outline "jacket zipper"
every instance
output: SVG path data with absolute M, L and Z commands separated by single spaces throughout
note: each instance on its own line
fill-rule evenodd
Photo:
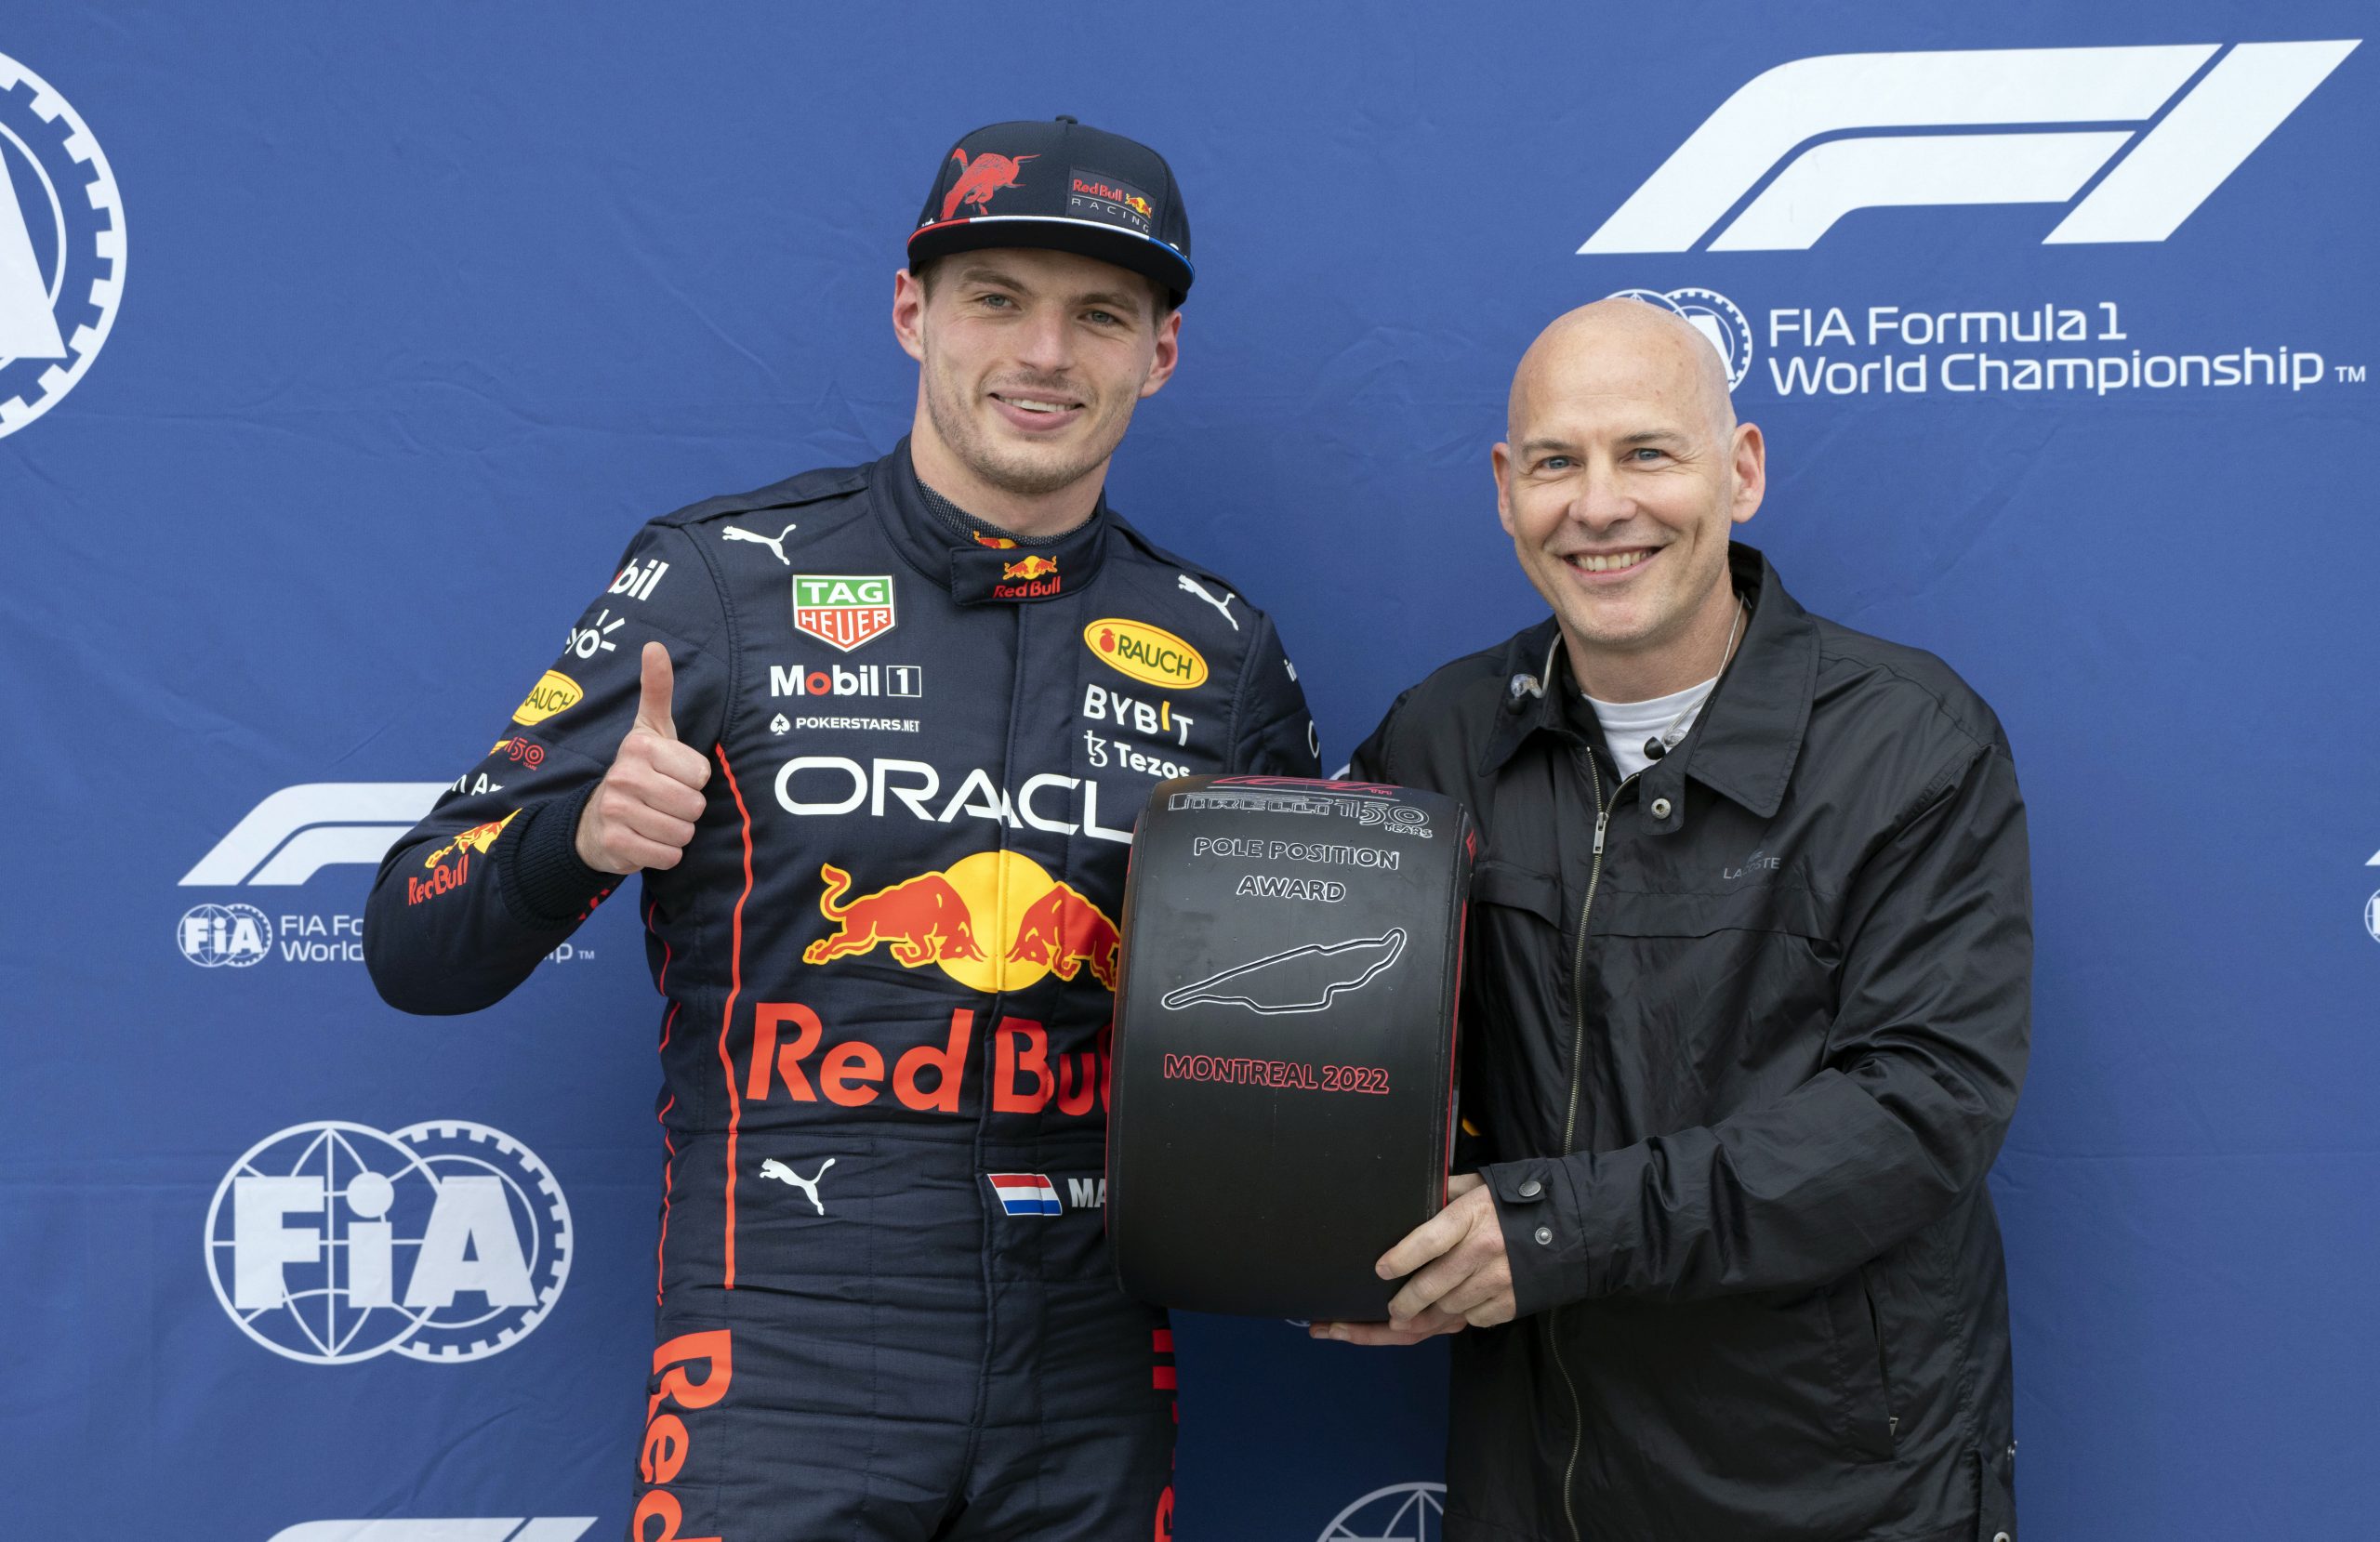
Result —
M 1602 799 L 1599 770 L 1591 748 L 1586 751 L 1591 790 L 1596 808 L 1590 880 L 1581 907 L 1574 955 L 1573 985 L 1574 1035 L 1572 1066 L 1561 1154 L 1567 1156 L 1573 1149 L 1582 1066 L 1584 1032 L 1583 988 L 1584 954 L 1589 916 L 1599 883 L 1609 818 L 1623 789 L 1635 779 L 1633 774 L 1617 784 L 1609 805 Z M 1565 1470 L 1563 1491 L 1564 1515 L 1573 1542 L 1582 1542 L 1573 1506 L 1572 1488 L 1583 1439 L 1583 1409 L 1563 1353 L 1560 1322 L 1564 1308 L 1554 1312 L 1553 1357 L 1568 1393 L 1573 1415 L 1573 1444 Z

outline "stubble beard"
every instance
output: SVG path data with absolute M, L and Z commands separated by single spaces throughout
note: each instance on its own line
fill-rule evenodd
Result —
M 1012 452 L 993 441 L 972 406 L 972 401 L 945 382 L 936 378 L 927 391 L 928 415 L 944 444 L 976 478 L 1007 495 L 1026 498 L 1045 497 L 1077 483 L 1110 458 L 1129 424 L 1134 399 L 1128 397 L 1098 416 L 1077 454 L 1051 456 Z

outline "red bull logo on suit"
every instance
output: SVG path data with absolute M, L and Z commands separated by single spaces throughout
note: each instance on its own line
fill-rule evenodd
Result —
M 804 962 L 818 966 L 883 949 L 904 969 L 933 964 L 960 983 L 983 992 L 1024 990 L 1049 974 L 1070 982 L 1086 968 L 1104 989 L 1115 990 L 1121 940 L 1116 924 L 1096 903 L 1019 852 L 999 850 L 974 853 L 944 871 L 911 876 L 851 900 L 852 875 L 832 863 L 822 864 L 819 909 L 836 929 L 803 949 Z

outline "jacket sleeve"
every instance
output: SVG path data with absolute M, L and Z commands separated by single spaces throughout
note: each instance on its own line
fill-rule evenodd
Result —
M 1821 1071 L 1772 1104 L 1615 1151 L 1494 1164 L 1485 1170 L 1496 1200 L 1522 1313 L 1617 1293 L 1687 1298 L 1749 1291 L 1814 1288 L 1893 1247 L 1950 1210 L 1983 1182 L 2015 1109 L 2029 1049 L 2031 942 L 2029 864 L 2023 808 L 2005 745 L 1994 745 L 1938 780 L 1860 870 L 1848 900 L 1837 1013 Z
M 681 740 L 707 751 L 722 737 L 729 689 L 727 622 L 705 554 L 682 529 L 656 523 L 644 527 L 623 556 L 616 576 L 569 630 L 562 652 L 499 731 L 494 746 L 384 858 L 365 908 L 364 949 L 374 984 L 388 1003 L 410 1013 L 446 1014 L 474 1011 L 502 998 L 587 917 L 619 880 L 586 865 L 575 853 L 579 810 L 601 782 L 636 715 L 643 642 L 659 639 L 672 655 L 674 723 Z
M 1261 616 L 1261 631 L 1251 645 L 1234 707 L 1234 737 L 1228 764 L 1235 773 L 1280 775 L 1310 778 L 1321 775 L 1318 735 L 1298 679 L 1268 614 Z

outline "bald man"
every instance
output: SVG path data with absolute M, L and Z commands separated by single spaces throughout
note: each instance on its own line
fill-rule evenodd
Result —
M 1940 660 L 1805 613 L 1759 551 L 1729 539 L 1764 502 L 1765 439 L 1734 415 L 1715 349 L 1683 318 L 1638 299 L 1611 299 L 1560 317 L 1526 352 L 1512 388 L 1508 438 L 1491 452 L 1501 522 L 1552 616 L 1405 692 L 1355 758 L 1354 774 L 1462 797 L 1484 835 L 1467 935 L 1462 1142 L 1446 1208 L 1379 1259 L 1380 1274 L 1402 1281 L 1388 1325 L 1318 1324 L 1316 1337 L 1377 1345 L 1454 1334 L 1446 1537 L 1458 1542 L 2011 1542 L 2015 1535 L 2011 1368 L 2001 1240 L 1985 1180 L 2016 1104 L 2029 1046 L 2030 924 L 2025 819 L 2007 743 L 1990 709 Z

